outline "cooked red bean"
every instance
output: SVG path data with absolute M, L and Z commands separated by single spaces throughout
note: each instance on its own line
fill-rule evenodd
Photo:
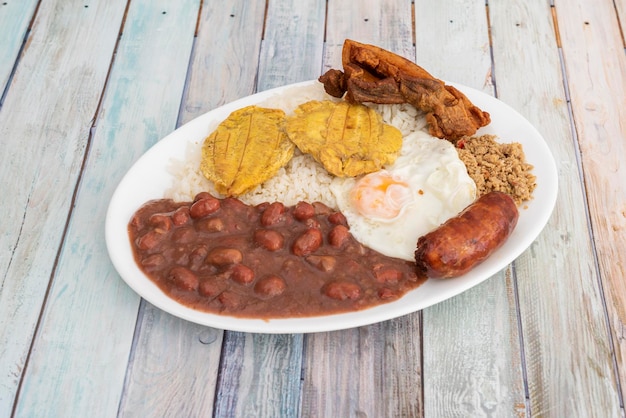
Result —
M 254 271 L 250 268 L 242 264 L 238 264 L 233 267 L 231 274 L 231 277 L 235 282 L 246 285 L 251 283 L 254 281 L 255 275 Z
M 286 284 L 284 280 L 280 277 L 276 275 L 270 275 L 259 280 L 254 288 L 255 292 L 265 296 L 275 296 L 279 295 L 284 292 L 286 288 Z
M 219 199 L 210 196 L 205 198 L 198 200 L 191 205 L 189 212 L 192 218 L 197 219 L 204 217 L 216 212 L 220 207 L 220 203 Z
M 329 242 L 331 246 L 337 247 L 341 247 L 346 241 L 350 237 L 350 233 L 347 227 L 343 225 L 335 225 L 329 233 Z
M 241 262 L 243 258 L 242 252 L 234 248 L 226 248 L 218 247 L 210 251 L 206 258 L 206 262 L 215 265 L 219 266 L 232 264 L 236 264 Z
M 360 298 L 361 291 L 360 287 L 356 284 L 351 282 L 340 281 L 336 281 L 332 282 L 325 286 L 324 290 L 324 294 L 329 297 L 333 299 L 341 300 L 352 299 L 352 300 Z
M 208 248 L 204 245 L 202 245 L 197 247 L 192 250 L 189 259 L 189 264 L 190 268 L 194 269 L 199 269 L 203 265 L 206 258 L 208 254 Z
M 193 201 L 194 203 L 200 200 L 206 199 L 209 198 L 214 198 L 214 196 L 207 192 L 199 192 L 195 197 Z
M 377 293 L 379 298 L 382 300 L 397 299 L 400 295 L 398 292 L 389 288 L 384 287 L 379 289 Z
M 293 210 L 293 214 L 294 218 L 300 221 L 306 220 L 315 216 L 315 209 L 313 205 L 307 202 L 300 201 L 302 202 L 297 203 Z
M 185 224 L 189 221 L 190 217 L 189 211 L 189 207 L 184 206 L 177 209 L 172 215 L 172 220 L 174 225 L 176 226 L 180 226 Z
M 172 220 L 169 216 L 162 214 L 153 214 L 149 219 L 149 224 L 153 226 L 157 229 L 164 231 L 169 231 L 171 228 L 173 223 Z
M 335 257 L 331 256 L 323 256 L 311 255 L 306 257 L 306 261 L 321 271 L 328 272 L 332 271 L 335 267 L 337 261 Z
M 360 310 L 396 299 L 423 282 L 426 277 L 416 275 L 415 263 L 386 257 L 359 244 L 351 235 L 342 215 L 321 203 L 302 203 L 288 208 L 281 204 L 264 203 L 256 206 L 249 206 L 235 198 L 217 199 L 204 192 L 191 202 L 177 203 L 166 199 L 151 201 L 142 206 L 130 220 L 128 228 L 137 264 L 167 295 L 192 308 L 219 314 L 268 319 L 273 318 L 299 317 Z M 219 209 L 205 216 L 198 208 L 214 199 L 219 202 Z M 193 212 L 200 218 L 192 218 L 190 211 L 193 204 L 198 212 Z M 169 216 L 172 224 L 167 226 Z
M 311 218 L 304 220 L 304 224 L 309 228 L 315 228 L 319 229 L 321 226 L 321 224 L 319 220 L 315 218 Z
M 329 222 L 336 225 L 342 225 L 347 226 L 348 224 L 346 217 L 340 212 L 334 212 L 327 216 L 329 217 L 328 218 Z
M 174 285 L 183 290 L 194 290 L 198 288 L 199 281 L 197 276 L 190 270 L 184 267 L 178 267 L 171 268 L 169 275 L 169 280 L 173 282 Z
M 214 297 L 218 295 L 223 289 L 218 285 L 211 279 L 208 279 L 201 282 L 198 287 L 198 293 L 203 296 L 208 297 Z
M 177 228 L 172 234 L 172 240 L 176 242 L 183 243 L 187 243 L 195 241 L 196 233 L 192 227 L 183 227 L 181 228 Z
M 224 230 L 225 226 L 223 220 L 219 218 L 208 218 L 200 220 L 196 223 L 197 228 L 203 231 L 210 232 L 219 232 Z
M 327 215 L 333 212 L 331 208 L 324 204 L 320 202 L 313 202 L 312 205 L 314 206 L 316 215 Z
M 269 205 L 264 211 L 261 217 L 261 224 L 264 226 L 271 226 L 279 223 L 284 220 L 285 207 L 282 203 L 278 202 L 274 202 Z
M 282 248 L 284 243 L 284 239 L 283 235 L 279 232 L 274 230 L 264 229 L 259 229 L 254 232 L 254 239 L 258 244 L 262 246 L 266 249 L 270 251 L 276 251 Z
M 320 230 L 316 228 L 309 228 L 301 235 L 296 239 L 292 247 L 293 253 L 298 256 L 305 256 L 310 254 L 317 250 L 321 246 L 323 239 L 322 234 Z
M 401 280 L 403 276 L 402 272 L 390 267 L 385 268 L 375 269 L 374 273 L 377 280 L 382 283 L 395 283 Z
M 156 253 L 158 254 L 152 254 L 144 258 L 141 262 L 142 266 L 143 266 L 150 269 L 158 267 L 162 265 L 166 262 L 165 258 L 163 255 Z
M 223 291 L 218 297 L 219 302 L 226 308 L 233 309 L 237 309 L 241 306 L 243 302 L 240 295 L 236 293 L 228 291 Z
M 159 244 L 165 237 L 164 231 L 156 230 L 151 230 L 138 239 L 137 244 L 138 248 L 144 250 L 148 250 L 153 248 Z

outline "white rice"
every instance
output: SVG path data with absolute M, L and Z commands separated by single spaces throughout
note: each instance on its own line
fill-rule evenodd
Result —
M 330 191 L 329 186 L 333 178 L 321 165 L 308 155 L 303 155 L 296 149 L 296 154 L 287 165 L 280 169 L 277 175 L 239 198 L 246 203 L 254 205 L 265 202 L 281 201 L 288 206 L 294 205 L 300 201 L 321 202 L 331 207 L 336 207 L 335 199 Z M 199 169 L 203 140 L 188 144 L 184 161 L 172 159 L 169 170 L 174 179 L 170 188 L 166 190 L 164 197 L 179 201 L 190 201 L 197 194 L 206 190 L 219 197 L 211 182 L 202 175 Z M 325 93 L 322 83 L 316 83 L 309 87 L 293 87 L 258 104 L 257 106 L 282 109 L 287 115 L 291 115 L 297 106 L 311 100 L 339 100 Z M 383 121 L 399 129 L 403 136 L 420 129 L 427 129 L 425 119 L 421 113 L 409 104 L 388 105 L 369 104 L 381 114 Z

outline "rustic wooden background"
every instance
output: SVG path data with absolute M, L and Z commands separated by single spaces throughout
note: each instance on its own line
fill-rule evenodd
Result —
M 123 0 L 5 0 L 0 5 L 0 174 L 3 195 L 0 218 L 0 416 L 216 416 L 393 417 L 470 416 L 623 417 L 626 388 L 626 214 L 626 0 L 448 0 L 432 1 L 390 0 L 345 1 L 333 0 Z M 144 151 L 178 126 L 211 109 L 257 91 L 317 77 L 328 68 L 338 67 L 344 38 L 373 43 L 411 58 L 437 76 L 473 87 L 496 96 L 523 114 L 545 137 L 558 165 L 559 193 L 555 211 L 544 232 L 514 264 L 477 287 L 436 306 L 394 320 L 350 330 L 315 334 L 269 335 L 228 332 L 187 323 L 143 302 L 118 276 L 108 258 L 104 241 L 104 219 L 109 200 L 122 175 Z

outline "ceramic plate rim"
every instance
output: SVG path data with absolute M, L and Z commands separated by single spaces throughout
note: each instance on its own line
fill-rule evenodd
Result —
M 127 233 L 128 221 L 140 204 L 152 198 L 160 198 L 171 176 L 167 170 L 169 158 L 183 158 L 186 141 L 201 141 L 209 132 L 209 126 L 219 122 L 235 109 L 261 102 L 276 94 L 283 94 L 285 90 L 312 86 L 316 79 L 276 88 L 242 98 L 208 112 L 183 125 L 162 139 L 145 152 L 130 168 L 119 183 L 110 201 L 105 222 L 105 240 L 111 261 L 123 280 L 140 296 L 158 308 L 188 321 L 220 329 L 243 332 L 284 334 L 333 331 L 377 323 L 418 311 L 453 297 L 481 283 L 500 271 L 522 254 L 539 235 L 549 220 L 556 202 L 558 183 L 556 164 L 545 140 L 532 124 L 507 104 L 478 90 L 457 83 L 445 82 L 460 90 L 476 105 L 491 114 L 492 122 L 476 134 L 495 134 L 501 142 L 522 142 L 528 162 L 534 165 L 534 173 L 537 177 L 537 186 L 534 199 L 528 203 L 527 208 L 521 208 L 518 225 L 509 240 L 487 260 L 462 277 L 446 280 L 431 279 L 399 300 L 362 311 L 315 317 L 264 320 L 232 317 L 193 310 L 169 298 L 143 274 L 134 261 Z

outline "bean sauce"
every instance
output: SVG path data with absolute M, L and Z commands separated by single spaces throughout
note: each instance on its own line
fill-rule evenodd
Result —
M 184 305 L 203 311 L 247 318 L 279 318 L 312 316 L 360 310 L 396 300 L 425 281 L 425 276 L 416 272 L 415 263 L 385 256 L 360 244 L 351 234 L 345 216 L 322 204 L 301 202 L 290 208 L 278 202 L 250 206 L 234 198 L 219 199 L 207 193 L 201 193 L 191 202 L 176 202 L 164 199 L 147 202 L 134 215 L 129 224 L 129 234 L 136 262 L 144 273 L 167 295 Z

